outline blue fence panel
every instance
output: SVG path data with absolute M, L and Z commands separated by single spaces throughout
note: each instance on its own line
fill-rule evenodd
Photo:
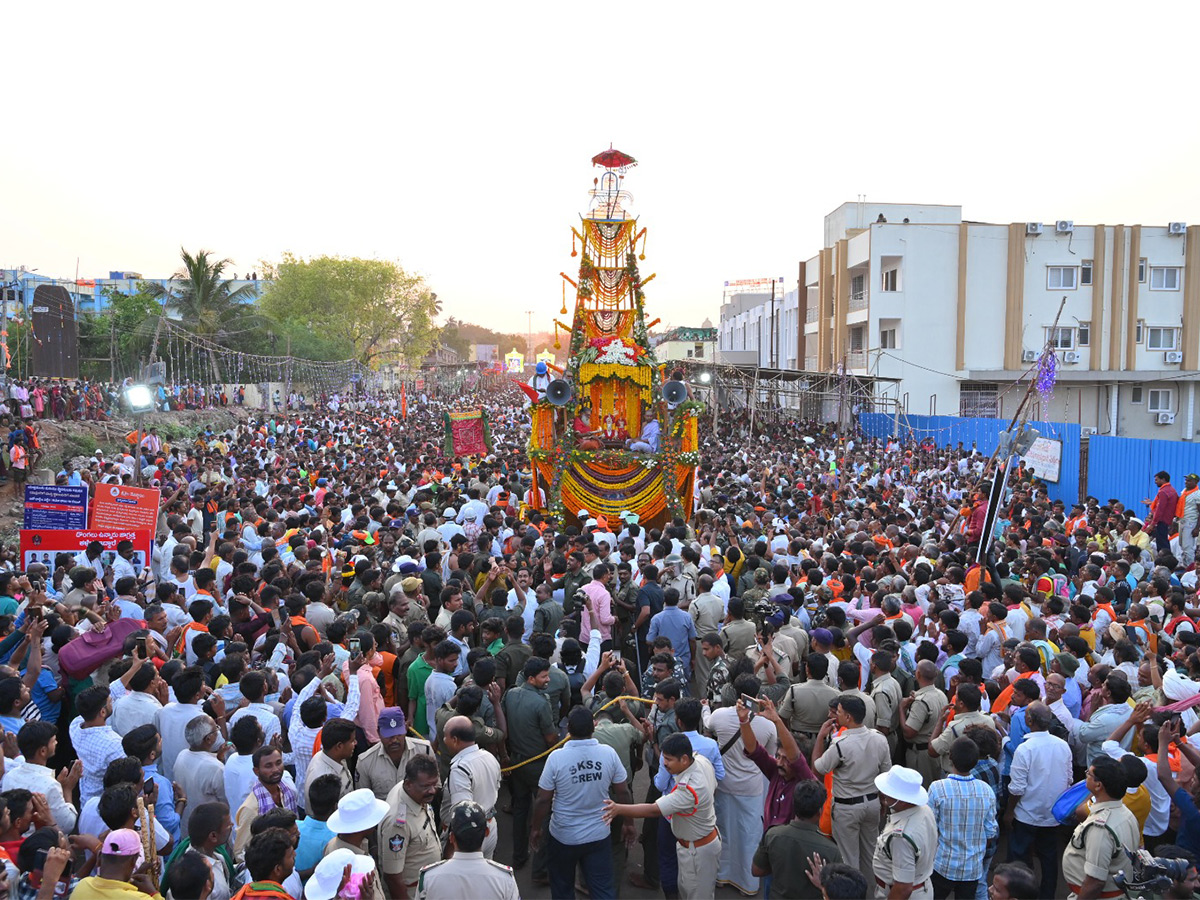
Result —
M 872 438 L 884 439 L 899 434 L 919 441 L 931 436 L 939 447 L 962 445 L 968 449 L 973 447 L 986 456 L 992 454 L 997 447 L 1000 433 L 1008 427 L 1010 420 L 990 418 L 943 416 L 905 415 L 896 416 L 883 413 L 864 413 L 859 416 L 859 424 L 864 434 Z M 1079 467 L 1081 432 L 1079 425 L 1072 423 L 1030 422 L 1042 436 L 1062 441 L 1062 462 L 1059 482 L 1047 484 L 1050 498 L 1073 504 L 1078 496 L 1080 478 Z
M 1135 513 L 1144 514 L 1148 511 L 1141 501 L 1155 493 L 1157 489 L 1153 482 L 1153 474 L 1163 467 L 1155 467 L 1152 461 L 1154 444 L 1163 442 L 1095 434 L 1089 441 L 1087 493 L 1098 498 L 1102 503 L 1110 499 L 1120 500 Z

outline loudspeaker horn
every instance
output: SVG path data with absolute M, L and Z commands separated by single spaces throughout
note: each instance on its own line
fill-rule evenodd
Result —
M 561 406 L 565 405 L 572 399 L 573 391 L 570 383 L 562 379 L 557 379 L 550 382 L 546 390 L 546 398 L 552 405 Z
M 670 404 L 679 404 L 686 400 L 687 396 L 687 387 L 682 382 L 676 381 L 669 381 L 664 384 L 662 390 L 663 398 Z

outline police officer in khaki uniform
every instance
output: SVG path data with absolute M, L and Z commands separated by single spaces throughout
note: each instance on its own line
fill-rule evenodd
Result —
M 963 735 L 970 726 L 980 724 L 995 730 L 995 724 L 990 716 L 980 712 L 982 696 L 980 688 L 975 684 L 959 684 L 955 693 L 954 708 L 955 714 L 953 719 L 943 728 L 944 719 L 938 722 L 927 750 L 927 755 L 933 758 L 940 758 L 942 771 L 947 774 L 953 771 L 949 756 L 949 748 L 957 738 Z
M 467 897 L 482 900 L 520 900 L 518 887 L 511 868 L 486 858 L 481 849 L 494 822 L 489 826 L 487 812 L 478 804 L 470 800 L 457 803 L 451 807 L 448 817 L 448 852 L 452 855 L 448 859 L 425 866 L 420 873 L 417 889 L 417 900 L 460 900 Z
M 780 717 L 788 724 L 789 729 L 798 738 L 814 739 L 828 716 L 830 702 L 838 696 L 838 692 L 825 681 L 828 669 L 828 658 L 820 654 L 810 654 L 805 663 L 806 681 L 793 685 L 784 696 L 778 709 Z
M 1124 770 L 1118 761 L 1103 755 L 1096 758 L 1087 770 L 1086 785 L 1096 799 L 1086 820 L 1075 829 L 1062 858 L 1062 872 L 1073 900 L 1085 891 L 1101 898 L 1121 897 L 1124 892 L 1114 881 L 1114 875 L 1130 865 L 1126 851 L 1136 851 L 1140 845 L 1141 835 L 1136 818 L 1123 803 L 1128 785 Z
M 894 758 L 898 741 L 899 722 L 902 693 L 900 685 L 891 674 L 895 666 L 895 658 L 889 651 L 877 650 L 871 657 L 871 664 L 872 687 L 871 696 L 875 709 L 876 729 L 885 736 L 889 747 L 889 751 Z
M 839 726 L 844 730 L 814 762 L 813 770 L 819 777 L 833 772 L 833 792 L 832 825 L 833 835 L 846 863 L 870 877 L 870 862 L 879 830 L 879 806 L 875 778 L 891 768 L 891 759 L 886 739 L 878 731 L 864 727 L 865 704 L 860 697 L 843 693 L 839 698 L 835 719 L 826 720 L 818 734 L 816 748 L 823 748 L 832 728 Z
M 634 804 L 619 804 L 610 799 L 604 802 L 604 821 L 610 823 L 617 817 L 644 818 L 669 817 L 672 834 L 675 838 L 678 869 L 677 886 L 680 900 L 697 900 L 714 896 L 722 845 L 717 823 L 715 808 L 716 777 L 712 765 L 704 755 L 694 755 L 689 737 L 676 732 L 664 739 L 660 748 L 665 766 L 675 781 L 675 788 L 652 803 Z
M 443 732 L 443 743 L 452 756 L 445 794 L 447 810 L 465 801 L 471 801 L 484 810 L 488 833 L 481 850 L 488 860 L 493 857 L 497 841 L 497 825 L 495 819 L 495 810 L 501 779 L 501 768 L 495 756 L 480 748 L 476 742 L 476 726 L 472 720 L 464 716 L 455 716 L 446 722 Z
M 412 758 L 406 765 L 404 780 L 392 788 L 386 800 L 390 811 L 380 824 L 378 832 L 381 868 L 388 898 L 410 898 L 416 888 L 422 868 L 441 859 L 441 847 L 432 809 L 429 805 L 436 796 L 440 783 L 438 766 L 434 757 L 421 755 Z
M 873 730 L 876 725 L 876 706 L 870 695 L 859 688 L 860 680 L 859 664 L 853 660 L 844 660 L 839 663 L 837 669 L 837 679 L 839 687 L 839 693 L 858 697 L 863 701 L 865 710 L 863 724 L 866 729 Z
M 908 744 L 905 763 L 922 774 L 923 784 L 927 789 L 943 773 L 938 761 L 928 754 L 928 747 L 935 728 L 942 719 L 948 702 L 945 693 L 936 686 L 938 671 L 936 664 L 928 659 L 917 663 L 915 677 L 918 688 L 911 697 L 904 699 L 901 704 L 901 730 Z
M 380 741 L 360 756 L 356 765 L 357 780 L 360 787 L 370 788 L 378 799 L 385 800 L 391 790 L 403 777 L 407 763 L 415 755 L 433 755 L 432 745 L 427 741 L 407 734 L 404 711 L 397 707 L 388 707 L 381 711 L 378 721 Z
M 889 817 L 876 842 L 873 861 L 877 900 L 887 899 L 895 888 L 910 889 L 909 900 L 931 900 L 934 896 L 931 878 L 938 841 L 937 821 L 928 804 L 928 795 L 918 771 L 904 767 L 895 767 L 874 779 Z

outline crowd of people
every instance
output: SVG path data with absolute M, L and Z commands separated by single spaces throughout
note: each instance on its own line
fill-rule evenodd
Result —
M 461 399 L 488 405 L 494 445 L 482 459 L 445 456 L 441 404 L 381 395 L 337 408 L 254 413 L 237 427 L 170 448 L 150 438 L 126 454 L 58 472 L 59 482 L 92 485 L 142 476 L 163 493 L 156 545 L 144 567 L 128 542 L 25 567 L 7 553 L 0 579 L 0 721 L 5 731 L 0 789 L 0 891 L 27 900 L 114 898 L 143 893 L 182 900 L 518 897 L 516 869 L 538 895 L 711 897 L 723 887 L 748 897 L 1119 897 L 1139 851 L 1176 861 L 1155 895 L 1190 898 L 1200 884 L 1198 795 L 1200 666 L 1194 550 L 1200 507 L 1195 474 L 1176 493 L 1166 472 L 1146 512 L 1095 498 L 1064 505 L 1018 467 L 992 526 L 981 484 L 989 461 L 971 449 L 872 441 L 809 423 L 776 421 L 763 433 L 737 415 L 706 417 L 692 518 L 652 527 L 627 511 L 612 519 L 581 508 L 563 522 L 531 509 L 527 413 L 515 399 L 490 393 Z

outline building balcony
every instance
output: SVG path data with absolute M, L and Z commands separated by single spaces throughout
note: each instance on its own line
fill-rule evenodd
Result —
M 865 369 L 867 364 L 867 355 L 865 351 L 861 350 L 847 352 L 847 365 L 848 369 Z
M 812 372 L 817 370 L 817 356 L 806 356 L 804 360 L 804 371 Z
M 816 305 L 806 306 L 806 315 L 805 320 L 806 324 L 816 322 L 818 317 L 818 309 Z
M 852 291 L 850 294 L 848 307 L 850 311 L 862 310 L 867 309 L 869 301 L 869 293 L 865 290 L 860 291 Z

